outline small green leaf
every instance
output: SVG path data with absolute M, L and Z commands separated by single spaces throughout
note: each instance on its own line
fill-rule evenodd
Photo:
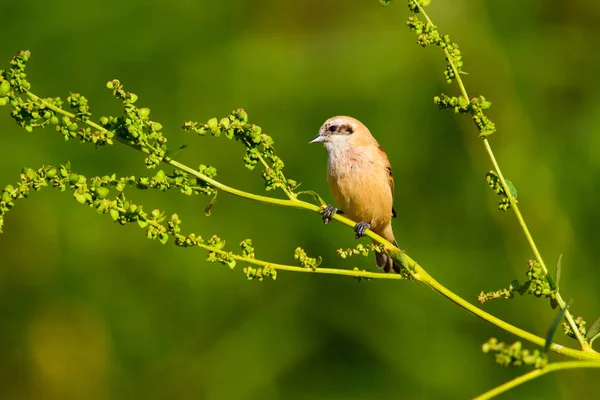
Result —
M 226 261 L 226 265 L 231 269 L 234 269 L 236 265 L 236 261 L 235 259 L 231 259 Z
M 482 110 L 485 110 L 490 108 L 492 104 L 491 102 L 486 100 L 485 97 L 481 96 L 480 96 L 478 100 L 478 102 Z M 466 75 L 468 74 L 461 71 L 461 73 Z
M 218 122 L 217 118 L 212 118 L 208 120 L 207 124 L 210 128 L 214 128 L 217 127 L 218 123 Z
M 205 216 L 209 217 L 211 214 L 211 210 L 214 205 L 216 201 L 218 192 L 215 191 L 215 193 L 209 204 L 206 207 L 204 211 L 205 215 Z
M 85 204 L 87 199 L 85 195 L 86 194 L 83 194 L 75 193 L 74 196 L 77 201 L 82 204 Z
M 189 146 L 186 144 L 184 144 L 182 145 L 174 151 L 169 153 L 169 157 L 173 157 L 174 156 L 179 152 L 187 148 Z
M 562 262 L 562 258 L 563 254 L 561 253 L 558 260 L 556 269 L 555 280 L 555 287 L 557 291 L 559 287 L 560 278 L 561 276 Z
M 142 228 L 144 228 L 148 225 L 148 221 L 144 219 L 138 219 L 137 221 L 138 225 Z
M 590 338 L 590 345 L 592 344 L 594 340 L 600 337 L 600 316 L 592 325 L 588 331 L 587 333 L 587 337 Z
M 113 208 L 109 211 L 111 218 L 114 220 L 112 221 L 117 221 L 119 217 L 119 211 Z
M 543 354 L 548 354 L 554 336 L 560 323 L 562 320 L 566 311 L 572 301 L 568 301 L 564 308 L 559 311 L 552 323 L 546 335 L 546 341 L 543 350 Z
M 0 85 L 0 94 L 4 95 L 8 93 L 9 92 L 11 87 L 9 82 L 5 80 Z
M 388 4 L 392 1 L 390 0 L 379 0 L 380 4 L 385 7 L 385 6 L 390 5 Z
M 400 257 L 401 264 L 408 272 L 409 268 L 409 264 L 406 256 L 404 252 L 401 252 L 399 257 Z
M 302 195 L 306 195 L 311 197 L 316 201 L 318 202 L 320 206 L 326 206 L 327 204 L 320 196 L 319 194 L 314 191 L 308 190 L 306 191 L 302 191 L 297 193 L 298 196 Z
M 159 241 L 163 244 L 167 244 L 165 243 L 167 242 L 169 237 L 167 233 L 163 232 L 161 232 L 158 236 Z
M 97 198 L 102 199 L 104 199 L 109 193 L 109 189 L 105 187 L 97 187 L 96 190 Z
M 518 197 L 518 193 L 516 188 L 513 183 L 509 180 L 505 180 L 507 187 L 511 194 L 514 199 L 517 199 Z

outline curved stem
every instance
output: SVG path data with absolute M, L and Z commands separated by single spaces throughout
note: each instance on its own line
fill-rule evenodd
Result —
M 560 362 L 549 364 L 544 367 L 537 369 L 535 369 L 523 375 L 517 377 L 480 395 L 474 398 L 474 400 L 485 400 L 490 399 L 511 389 L 545 374 L 561 370 L 580 368 L 600 368 L 600 363 L 591 361 L 568 361 L 564 362 Z
M 310 268 L 294 266 L 282 264 L 272 263 L 256 259 L 228 253 L 227 251 L 221 250 L 205 244 L 198 244 L 198 247 L 203 249 L 223 255 L 229 254 L 234 260 L 265 267 L 272 267 L 273 269 L 286 271 L 333 275 L 346 276 L 357 278 L 378 279 L 400 280 L 404 279 L 400 274 L 391 274 L 365 271 L 330 268 Z
M 492 163 L 516 217 L 536 259 L 539 263 L 547 276 L 550 277 L 549 272 L 537 247 L 512 193 L 508 186 L 497 161 L 487 137 L 483 137 L 482 139 L 489 158 Z M 559 293 L 557 287 L 556 298 L 558 304 L 561 309 L 565 310 L 565 317 L 581 346 L 584 351 L 593 351 L 591 347 L 580 332 L 571 313 L 567 308 L 567 304 Z M 455 76 L 454 77 L 459 87 L 462 97 L 469 103 L 469 97 L 459 72 L 455 65 L 447 48 L 443 48 L 447 61 L 452 68 Z M 430 25 L 435 26 L 422 6 L 418 4 L 419 11 Z M 480 114 L 483 111 L 479 110 Z

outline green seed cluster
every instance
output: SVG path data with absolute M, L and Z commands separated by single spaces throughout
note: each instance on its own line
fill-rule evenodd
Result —
M 438 30 L 437 26 L 433 25 L 427 21 L 423 21 L 416 15 L 420 11 L 417 1 L 411 0 L 409 3 L 409 8 L 415 15 L 410 16 L 406 24 L 417 36 L 417 43 L 423 47 L 431 45 L 436 45 L 440 47 L 445 51 L 447 64 L 444 73 L 445 78 L 448 83 L 452 83 L 455 78 L 457 73 L 459 74 L 463 73 L 462 68 L 463 64 L 462 55 L 458 45 L 450 40 L 449 35 L 442 35 Z
M 154 189 L 162 191 L 177 188 L 185 195 L 202 194 L 210 195 L 216 193 L 215 189 L 193 177 L 189 177 L 186 173 L 176 170 L 170 175 L 161 170 L 153 177 L 121 177 L 117 178 L 115 174 L 108 176 L 96 177 L 89 179 L 72 171 L 70 164 L 66 163 L 57 167 L 50 165 L 36 170 L 29 168 L 23 168 L 19 183 L 15 186 L 9 185 L 4 188 L 0 200 L 0 234 L 4 220 L 4 216 L 14 205 L 14 200 L 28 197 L 29 193 L 48 186 L 57 188 L 64 192 L 69 187 L 73 193 L 73 197 L 81 204 L 86 204 L 95 209 L 99 213 L 109 212 L 115 221 L 124 223 L 136 221 L 138 216 L 135 212 L 123 214 L 119 212 L 119 207 L 123 207 L 129 211 L 136 211 L 127 206 L 122 195 L 113 200 L 106 200 L 112 187 L 120 195 L 128 186 L 140 189 Z M 206 168 L 204 172 L 210 175 L 210 169 Z M 118 204 L 114 202 L 121 202 L 124 204 Z M 135 219 L 131 219 L 135 215 Z
M 67 97 L 67 101 L 69 105 L 75 112 L 76 117 L 80 120 L 85 122 L 90 120 L 91 114 L 87 99 L 79 93 L 73 93 Z
M 30 52 L 26 51 L 21 51 L 10 61 L 8 70 L 0 70 L 0 105 L 4 106 L 9 104 L 12 108 L 11 115 L 17 124 L 29 132 L 32 132 L 34 128 L 43 127 L 51 123 L 56 125 L 60 122 L 53 112 L 38 102 L 33 100 L 26 96 L 21 98 L 22 93 L 27 93 L 31 86 L 26 79 L 27 75 L 25 72 L 26 64 L 30 57 Z M 62 103 L 60 99 L 47 99 L 50 103 L 62 105 Z M 70 127 L 67 124 L 65 128 Z
M 227 266 L 231 269 L 235 268 L 237 263 L 232 252 L 225 252 L 209 251 L 206 261 L 213 263 L 220 263 Z M 222 250 L 225 246 L 226 242 L 215 234 L 209 239 L 207 241 L 207 245 L 216 250 Z
M 97 146 L 112 144 L 115 136 L 148 154 L 146 164 L 148 168 L 154 168 L 167 156 L 166 139 L 161 132 L 162 125 L 149 119 L 150 110 L 146 108 L 139 108 L 134 105 L 137 99 L 137 95 L 125 91 L 118 80 L 114 80 L 107 83 L 107 87 L 113 91 L 113 95 L 123 101 L 124 115 L 120 117 L 102 117 L 99 125 L 90 121 L 91 114 L 87 99 L 79 93 L 71 93 L 65 101 L 74 113 L 63 111 L 63 101 L 59 98 L 50 98 L 42 99 L 28 92 L 31 86 L 26 80 L 25 67 L 30 55 L 28 51 L 21 51 L 11 60 L 9 69 L 0 71 L 0 105 L 10 104 L 12 108 L 11 115 L 19 125 L 29 132 L 36 128 L 54 125 L 59 133 L 67 140 L 78 138 L 83 142 L 93 143 Z
M 432 45 L 436 45 L 443 49 L 446 57 L 446 67 L 444 73 L 445 80 L 449 83 L 458 78 L 457 74 L 464 74 L 462 54 L 457 43 L 453 42 L 448 35 L 441 34 L 436 26 L 432 24 L 428 18 L 424 21 L 416 15 L 421 12 L 423 7 L 429 3 L 425 1 L 409 0 L 408 4 L 410 11 L 416 14 L 408 18 L 407 25 L 417 36 L 417 42 L 420 46 L 425 47 Z M 447 109 L 453 109 L 458 113 L 469 113 L 473 120 L 479 131 L 480 137 L 485 137 L 490 135 L 495 132 L 495 125 L 488 117 L 484 115 L 483 111 L 491 106 L 491 103 L 487 101 L 483 97 L 475 98 L 469 101 L 466 94 L 460 98 L 443 95 L 434 97 L 434 101 L 440 108 Z
M 124 112 L 125 115 L 118 117 L 102 117 L 100 120 L 101 125 L 107 130 L 115 132 L 121 139 L 126 141 L 145 150 L 148 154 L 145 160 L 147 168 L 154 168 L 159 165 L 167 155 L 166 138 L 162 133 L 162 126 L 160 123 L 153 121 L 149 118 L 150 112 L 150 108 L 139 108 L 134 105 L 139 97 L 133 93 L 125 91 L 120 81 L 115 79 L 107 83 L 106 87 L 111 90 L 114 96 L 122 101 Z
M 586 324 L 588 323 L 582 318 L 584 317 L 577 317 L 574 321 L 577 328 L 582 337 L 586 337 L 587 333 Z M 574 339 L 577 339 L 575 333 L 571 327 L 567 322 L 562 322 L 563 327 L 565 335 L 566 335 Z
M 467 101 L 464 97 L 452 97 L 442 94 L 439 96 L 435 96 L 433 100 L 436 105 L 441 109 L 452 110 L 456 113 L 468 114 L 472 116 L 472 118 L 480 133 L 480 137 L 485 137 L 490 135 L 495 132 L 495 125 L 484 115 L 483 111 L 491 107 L 491 102 L 487 101 L 483 96 L 471 99 L 471 101 Z
M 514 298 L 514 292 L 516 291 L 515 287 L 511 284 L 508 288 L 506 288 L 496 291 L 489 292 L 485 293 L 483 290 L 478 297 L 478 301 L 482 304 L 489 300 L 493 300 L 502 298 L 506 299 L 510 299 Z
M 497 291 L 487 292 L 481 292 L 478 297 L 479 302 L 482 304 L 487 301 L 503 298 L 506 299 L 513 299 L 515 293 L 522 295 L 526 293 L 531 294 L 538 298 L 542 297 L 549 298 L 552 308 L 556 308 L 558 304 L 556 298 L 557 291 L 539 263 L 533 260 L 528 260 L 528 270 L 526 274 L 528 279 L 521 285 L 518 280 L 513 280 L 510 284 L 508 288 L 501 289 Z
M 305 250 L 300 247 L 296 247 L 294 255 L 294 258 L 299 261 L 301 265 L 305 268 L 309 268 L 313 270 L 313 271 L 321 265 L 322 259 L 320 256 L 315 258 L 309 257 L 305 251 Z
M 371 252 L 383 252 L 383 245 L 378 245 L 372 244 L 364 245 L 359 243 L 355 248 L 339 249 L 338 248 L 337 253 L 341 258 L 345 259 L 354 255 L 368 256 Z
M 27 75 L 25 72 L 26 65 L 31 55 L 29 51 L 21 50 L 17 54 L 10 62 L 8 70 L 1 70 L 0 74 L 2 77 L 0 83 L 0 92 L 2 93 L 2 97 L 6 99 L 6 95 L 10 92 L 11 88 L 18 93 L 25 93 L 31 88 L 31 84 L 27 80 Z M 5 80 L 9 84 L 4 84 Z
M 494 353 L 496 363 L 505 367 L 513 366 L 518 367 L 526 365 L 530 365 L 537 369 L 543 367 L 548 364 L 547 356 L 541 351 L 537 349 L 532 351 L 528 349 L 524 349 L 521 342 L 519 341 L 509 345 L 499 341 L 495 338 L 491 338 L 481 346 L 484 353 Z
M 550 281 L 540 263 L 534 260 L 528 260 L 528 268 L 527 275 L 528 279 L 523 286 L 527 286 L 527 292 L 534 295 L 536 297 L 545 297 L 551 299 L 555 299 L 556 291 L 552 286 Z
M 118 178 L 114 175 L 89 179 L 72 171 L 69 163 L 58 166 L 45 166 L 37 170 L 24 167 L 18 185 L 9 185 L 2 189 L 0 197 L 0 234 L 4 221 L 4 216 L 14 205 L 15 200 L 28 197 L 31 192 L 48 186 L 57 188 L 62 191 L 71 190 L 75 199 L 80 203 L 95 209 L 100 214 L 109 214 L 114 221 L 120 224 L 135 223 L 146 230 L 146 236 L 150 239 L 157 239 L 164 244 L 173 236 L 175 245 L 182 247 L 202 247 L 208 250 L 207 261 L 220 263 L 232 268 L 236 266 L 235 254 L 223 250 L 226 244 L 224 240 L 215 235 L 206 241 L 194 234 L 186 236 L 181 234 L 181 220 L 176 213 L 168 217 L 163 211 L 156 209 L 147 214 L 142 207 L 128 200 L 123 191 L 128 186 L 144 189 L 154 188 L 162 191 L 177 187 L 186 194 L 210 192 L 215 189 L 195 185 L 182 172 L 176 171 L 171 175 L 167 175 L 161 170 L 153 177 L 132 177 Z M 267 276 L 276 279 L 277 272 L 272 267 L 256 268 L 249 267 L 243 270 L 249 279 L 262 279 Z M 254 258 L 254 249 L 249 238 L 240 243 L 243 257 Z M 307 265 L 318 265 L 317 260 L 306 257 L 302 259 Z M 111 188 L 118 192 L 114 198 L 109 197 Z
M 408 7 L 411 12 L 415 13 L 419 13 L 420 11 L 419 7 L 424 7 L 429 5 L 431 1 L 432 0 L 408 0 Z M 388 0 L 388 4 L 390 0 Z
M 498 205 L 498 209 L 504 211 L 508 210 L 511 206 L 510 201 L 502 184 L 498 175 L 495 171 L 490 170 L 486 174 L 486 181 L 488 185 L 495 193 L 501 197 Z M 505 180 L 507 187 L 515 201 L 515 202 L 519 202 L 517 198 L 518 194 L 516 188 L 512 182 L 508 180 Z
M 253 246 L 252 245 L 252 240 L 250 239 L 245 239 L 240 243 L 240 247 L 242 251 L 243 256 L 249 258 L 255 258 L 255 250 Z
M 286 178 L 283 172 L 284 164 L 282 160 L 275 154 L 274 143 L 273 139 L 268 135 L 262 132 L 262 128 L 253 124 L 248 124 L 248 117 L 246 112 L 242 109 L 236 109 L 228 116 L 220 119 L 214 118 L 203 124 L 197 122 L 189 121 L 184 123 L 183 128 L 185 131 L 198 133 L 196 134 L 203 136 L 209 133 L 217 137 L 222 135 L 229 139 L 234 139 L 241 142 L 245 146 L 246 150 L 243 159 L 246 168 L 253 170 L 259 163 L 263 164 L 264 169 L 262 174 L 265 181 L 265 187 L 267 191 L 279 188 L 291 192 L 299 186 L 297 182 Z
M 270 277 L 274 280 L 278 279 L 277 278 L 277 270 L 270 266 L 256 268 L 249 266 L 243 269 L 244 272 L 248 280 L 255 280 L 262 281 L 266 277 Z

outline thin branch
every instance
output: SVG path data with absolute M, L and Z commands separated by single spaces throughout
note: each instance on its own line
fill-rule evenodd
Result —
M 549 272 L 538 249 L 519 208 L 515 198 L 513 197 L 512 192 L 508 186 L 493 152 L 488 139 L 485 135 L 482 139 L 489 158 L 492 163 L 516 217 L 529 244 L 537 260 L 540 264 L 547 276 L 549 276 Z M 560 308 L 565 310 L 565 317 L 584 351 L 593 351 L 591 347 L 580 332 L 571 313 L 566 309 L 567 305 L 557 289 L 556 296 L 556 300 Z M 456 81 L 463 97 L 467 103 L 471 100 L 469 97 L 459 72 L 455 65 L 447 48 L 443 48 L 448 64 L 453 68 Z M 417 2 L 419 11 L 431 26 L 435 26 L 425 11 L 423 6 Z
M 563 370 L 581 368 L 600 368 L 600 363 L 591 361 L 567 361 L 565 362 L 560 362 L 549 364 L 544 367 L 530 371 L 488 391 L 474 398 L 474 400 L 487 400 L 499 395 L 515 387 L 548 373 Z

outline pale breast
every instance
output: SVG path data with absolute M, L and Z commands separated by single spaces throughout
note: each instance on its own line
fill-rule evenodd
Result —
M 385 228 L 390 223 L 393 203 L 393 195 L 389 183 L 386 167 L 381 160 L 377 159 L 377 155 L 370 148 L 354 148 L 338 149 L 329 152 L 328 169 L 328 180 L 331 191 L 337 203 L 349 218 L 357 222 L 367 222 L 371 224 L 374 231 L 379 231 Z

